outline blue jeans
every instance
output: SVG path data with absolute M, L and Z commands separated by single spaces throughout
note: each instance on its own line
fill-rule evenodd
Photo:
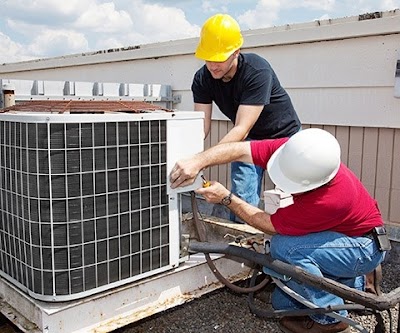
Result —
M 233 194 L 250 204 L 254 206 L 258 207 L 260 202 L 260 195 L 262 186 L 262 182 L 265 169 L 260 167 L 253 164 L 246 163 L 240 162 L 231 162 L 231 190 Z M 236 216 L 230 211 L 230 221 L 236 221 Z M 246 137 L 245 141 L 251 141 L 252 139 Z M 301 126 L 298 131 L 302 130 Z
M 292 236 L 276 235 L 271 238 L 271 257 L 301 268 L 317 276 L 324 276 L 359 290 L 364 290 L 365 274 L 371 272 L 383 261 L 385 253 L 379 250 L 374 240 L 368 237 L 349 237 L 337 232 L 325 231 L 301 236 Z M 343 299 L 327 292 L 307 285 L 298 283 L 292 279 L 284 284 L 309 301 L 320 307 L 326 307 L 330 305 L 340 305 L 344 303 Z M 272 304 L 275 309 L 283 310 L 305 308 L 304 306 L 276 287 L 272 295 Z M 310 316 L 313 320 L 321 324 L 330 324 L 338 321 L 323 314 Z M 347 311 L 343 310 L 338 312 L 341 316 L 347 316 Z
M 231 162 L 231 192 L 251 205 L 258 207 L 260 200 L 260 194 L 262 186 L 262 182 L 264 173 L 264 169 L 260 167 L 253 164 L 240 162 Z M 233 213 L 230 213 L 230 220 L 234 221 L 237 219 Z

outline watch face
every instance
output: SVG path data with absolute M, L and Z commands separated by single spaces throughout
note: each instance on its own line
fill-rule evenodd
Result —
M 230 204 L 231 202 L 231 194 L 227 196 L 222 199 L 221 203 L 226 206 Z

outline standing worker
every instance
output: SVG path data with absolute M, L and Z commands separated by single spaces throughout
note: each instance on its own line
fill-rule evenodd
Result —
M 205 117 L 204 130 L 206 139 L 210 131 L 212 111 L 212 105 L 214 101 L 219 108 L 233 123 L 234 127 L 221 139 L 220 143 L 290 137 L 301 129 L 301 124 L 292 104 L 290 97 L 281 85 L 272 67 L 264 58 L 252 53 L 241 53 L 240 48 L 244 41 L 238 24 L 231 16 L 224 14 L 216 14 L 208 19 L 204 24 L 201 31 L 200 40 L 195 53 L 196 57 L 205 61 L 205 65 L 196 72 L 192 84 L 192 88 L 195 111 L 204 111 Z M 233 162 L 231 166 L 231 179 L 232 193 L 254 206 L 259 204 L 262 181 L 264 170 L 260 167 L 245 163 Z M 235 216 L 231 213 L 231 219 L 235 220 Z

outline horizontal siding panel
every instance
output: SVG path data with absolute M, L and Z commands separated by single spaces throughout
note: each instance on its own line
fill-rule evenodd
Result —
M 357 87 L 351 88 L 316 88 L 294 89 L 287 89 L 302 123 L 331 125 L 338 126 L 400 128 L 400 99 L 394 97 L 394 87 L 392 86 L 380 88 L 375 87 L 361 88 Z M 394 83 L 394 73 L 391 78 Z
M 291 45 L 277 45 L 272 47 L 244 50 L 243 52 L 251 51 L 263 56 L 271 63 L 281 82 L 287 88 L 322 88 L 341 87 L 345 88 L 360 87 L 382 87 L 393 86 L 396 55 L 400 42 L 400 34 L 373 36 L 331 41 L 322 41 L 318 43 L 298 43 Z

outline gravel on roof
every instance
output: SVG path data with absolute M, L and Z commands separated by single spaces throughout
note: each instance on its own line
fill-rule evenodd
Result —
M 161 313 L 152 316 L 114 331 L 114 333 L 173 333 L 177 332 L 192 333 L 251 333 L 260 332 L 275 333 L 281 332 L 277 324 L 277 320 L 259 318 L 251 313 L 248 304 L 248 296 L 244 294 L 238 294 L 233 292 L 225 287 L 212 292 L 200 298 Z M 394 260 L 387 260 L 382 264 L 383 276 L 382 291 L 386 293 L 400 286 L 399 278 L 398 263 Z M 390 314 L 386 311 L 381 312 L 384 320 L 386 332 L 397 332 L 397 323 L 399 304 L 396 307 L 390 310 Z M 357 321 L 370 332 L 374 332 L 376 323 L 376 319 L 374 315 L 360 316 L 350 312 L 350 317 Z M 258 294 L 258 298 L 268 302 L 270 294 L 270 287 L 266 290 Z M 359 332 L 359 331 L 351 327 L 351 332 Z M 391 315 L 392 326 L 390 331 L 390 315 Z M 264 306 L 270 306 L 266 302 Z

